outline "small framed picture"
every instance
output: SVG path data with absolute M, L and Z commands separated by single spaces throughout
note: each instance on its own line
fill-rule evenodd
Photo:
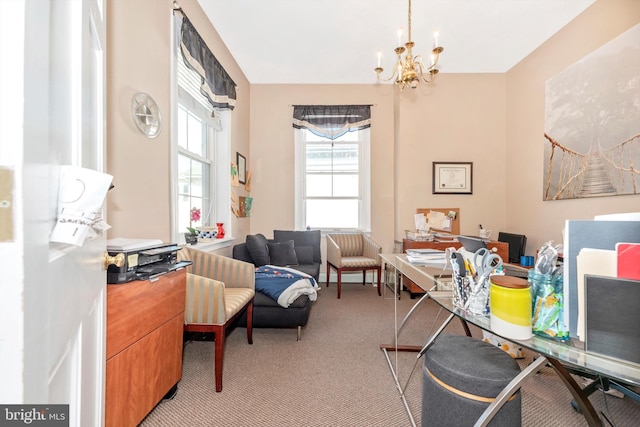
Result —
M 238 175 L 238 179 L 240 184 L 245 184 L 246 182 L 246 158 L 238 152 L 237 153 L 237 159 Z
M 472 194 L 472 174 L 473 162 L 433 162 L 433 181 L 432 194 Z

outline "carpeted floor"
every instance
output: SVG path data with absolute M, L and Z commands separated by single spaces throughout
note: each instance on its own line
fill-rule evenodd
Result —
M 213 378 L 213 341 L 191 341 L 185 344 L 183 376 L 175 399 L 160 403 L 140 425 L 145 427 L 160 426 L 214 426 L 218 427 L 257 426 L 410 426 L 409 420 L 379 344 L 393 342 L 394 300 L 378 297 L 376 288 L 356 284 L 343 285 L 341 300 L 336 299 L 336 284 L 328 288 L 322 287 L 300 342 L 296 342 L 296 331 L 292 329 L 254 329 L 254 345 L 247 345 L 245 328 L 235 328 L 227 337 L 223 373 L 223 392 L 215 393 Z M 523 426 L 586 426 L 583 417 L 570 407 L 571 396 L 551 368 L 546 367 L 525 382 L 522 391 Z M 433 301 L 427 301 L 418 309 L 402 331 L 399 343 L 421 345 L 446 316 Z M 597 392 L 590 399 L 598 412 L 603 411 L 612 424 L 618 427 L 639 425 L 640 404 L 626 397 L 622 399 Z M 421 360 L 417 360 L 415 353 L 401 353 L 397 354 L 400 383 L 406 384 L 405 393 L 416 422 L 420 426 L 421 410 Z M 398 319 L 402 318 L 416 301 L 404 293 L 398 304 Z M 463 334 L 460 322 L 454 321 L 446 328 L 445 333 Z M 525 359 L 518 360 L 522 368 L 535 356 L 528 353 Z M 472 335 L 481 338 L 481 333 L 475 328 Z M 395 363 L 395 354 L 390 354 Z

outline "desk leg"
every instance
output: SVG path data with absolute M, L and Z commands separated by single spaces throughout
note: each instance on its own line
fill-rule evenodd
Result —
M 383 271 L 383 280 L 384 292 L 383 299 L 389 299 L 385 296 L 388 289 L 392 289 L 389 283 L 389 276 L 390 272 L 388 263 L 384 262 L 382 267 Z M 400 299 L 400 290 L 399 275 L 396 268 L 393 268 L 394 274 L 394 281 L 393 288 L 394 298 Z
M 430 298 L 429 294 L 425 293 L 412 307 L 403 319 L 400 324 L 397 330 L 398 334 L 400 332 L 406 322 L 422 302 Z
M 420 304 L 424 301 L 429 298 L 429 294 L 425 293 L 412 307 L 402 320 L 399 326 L 395 329 L 394 344 L 381 344 L 379 348 L 395 351 L 395 350 L 406 351 L 419 351 L 421 347 L 417 346 L 403 346 L 402 350 L 397 344 L 399 334 L 405 324 L 410 317 Z
M 508 400 L 521 386 L 523 381 L 533 374 L 537 373 L 541 366 L 548 362 L 560 377 L 578 404 L 589 426 L 594 427 L 601 427 L 602 423 L 597 413 L 581 389 L 562 364 L 556 359 L 540 356 L 509 383 L 505 388 L 495 399 L 476 422 L 474 427 L 486 427 L 496 414 Z
M 452 321 L 455 316 L 455 314 L 451 313 L 441 326 L 438 329 L 428 340 L 418 354 L 417 358 L 423 357 L 421 356 L 430 348 L 437 338 L 451 321 Z
M 521 386 L 523 381 L 530 376 L 538 372 L 541 366 L 548 360 L 544 357 L 540 356 L 518 375 L 507 385 L 487 408 L 481 416 L 475 423 L 474 427 L 486 427 L 496 414 L 509 399 Z
M 472 337 L 472 336 L 471 332 L 467 323 L 464 319 L 460 318 L 460 320 L 462 324 L 464 330 L 467 337 Z
M 589 426 L 602 426 L 602 423 L 596 411 L 591 404 L 583 391 L 560 361 L 552 358 L 548 358 L 548 361 L 552 367 L 556 372 L 570 392 L 581 409 L 581 412 L 585 418 Z
M 381 349 L 384 353 L 386 359 L 394 380 L 397 389 L 399 393 L 412 427 L 418 427 L 413 417 L 407 401 L 405 395 L 404 390 L 400 384 L 398 376 L 397 376 L 391 360 L 388 353 L 387 349 L 381 345 Z M 411 351 L 417 351 L 415 350 L 408 350 Z

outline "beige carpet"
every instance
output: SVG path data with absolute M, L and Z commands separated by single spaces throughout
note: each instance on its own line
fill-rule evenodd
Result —
M 410 426 L 409 422 L 383 353 L 379 348 L 380 343 L 392 341 L 394 316 L 393 299 L 379 298 L 375 288 L 358 284 L 343 285 L 341 300 L 336 299 L 336 285 L 321 289 L 300 342 L 296 342 L 296 332 L 292 329 L 254 329 L 254 345 L 247 345 L 245 328 L 235 328 L 227 337 L 222 393 L 215 393 L 213 378 L 213 341 L 191 341 L 185 345 L 183 376 L 175 399 L 160 403 L 140 425 L 147 427 L 163 426 Z M 551 368 L 546 367 L 525 382 L 523 389 L 523 426 L 586 426 L 583 417 L 570 407 L 571 396 Z M 598 412 L 603 411 L 615 426 L 636 426 L 640 417 L 640 404 L 626 397 L 622 399 L 597 392 L 590 398 Z M 422 345 L 433 329 L 446 317 L 431 300 L 420 307 L 401 333 L 400 343 Z M 420 426 L 421 410 L 421 360 L 416 363 L 415 353 L 397 353 L 401 383 L 406 385 L 406 395 L 416 423 Z M 404 292 L 398 308 L 400 319 L 417 300 L 412 300 Z M 444 332 L 463 334 L 460 322 L 454 320 Z M 520 362 L 523 367 L 531 361 L 533 354 Z M 481 337 L 479 330 L 473 329 L 474 337 Z

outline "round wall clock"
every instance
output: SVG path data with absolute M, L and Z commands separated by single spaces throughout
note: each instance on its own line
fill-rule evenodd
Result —
M 134 121 L 140 131 L 150 138 L 154 138 L 158 136 L 161 130 L 162 122 L 160 111 L 156 103 L 150 95 L 142 92 L 135 94 L 132 100 L 132 113 Z

